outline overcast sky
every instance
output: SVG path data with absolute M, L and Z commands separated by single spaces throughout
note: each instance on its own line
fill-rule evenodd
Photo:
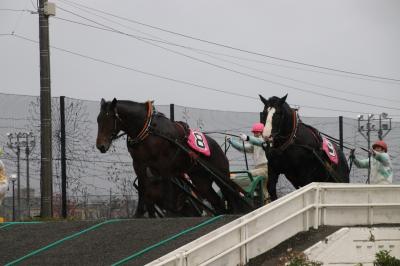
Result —
M 57 6 L 56 16 L 50 18 L 51 68 L 52 95 L 99 101 L 102 97 L 108 99 L 117 98 L 138 101 L 155 100 L 157 104 L 174 104 L 209 109 L 258 112 L 263 108 L 257 94 L 267 97 L 288 95 L 288 103 L 298 105 L 303 116 L 335 116 L 356 117 L 358 113 L 387 113 L 399 121 L 400 114 L 400 0 L 292 0 L 259 0 L 255 1 L 221 0 L 162 0 L 125 1 L 87 0 L 54 0 Z M 0 0 L 0 92 L 29 95 L 40 95 L 38 33 L 38 15 L 28 12 L 36 10 L 36 0 Z

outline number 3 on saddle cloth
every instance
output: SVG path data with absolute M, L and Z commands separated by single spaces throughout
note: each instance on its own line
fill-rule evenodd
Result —
M 201 132 L 194 130 L 190 129 L 189 134 L 187 139 L 187 143 L 191 149 L 192 149 L 197 152 L 201 153 L 206 156 L 210 156 L 210 149 L 206 138 L 204 134 Z
M 322 148 L 323 150 L 326 154 L 331 162 L 337 165 L 339 161 L 338 158 L 337 153 L 335 148 L 332 144 L 327 138 L 323 137 Z

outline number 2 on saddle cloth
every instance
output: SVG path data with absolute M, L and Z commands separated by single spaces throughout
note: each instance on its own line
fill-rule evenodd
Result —
M 206 156 L 210 156 L 210 149 L 206 138 L 204 134 L 201 132 L 194 130 L 190 129 L 189 134 L 187 139 L 187 143 L 191 149 L 192 149 L 197 152 L 204 154 Z

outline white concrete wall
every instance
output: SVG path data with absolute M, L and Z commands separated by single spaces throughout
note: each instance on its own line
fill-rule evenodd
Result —
M 339 226 L 358 225 L 368 225 L 384 223 L 400 223 L 400 185 L 373 185 L 351 184 L 319 183 L 312 183 L 242 217 L 148 264 L 149 265 L 175 265 L 179 266 L 208 265 L 244 265 L 252 258 L 266 252 L 285 240 L 302 231 L 306 231 L 311 227 L 317 228 L 321 225 L 335 225 Z

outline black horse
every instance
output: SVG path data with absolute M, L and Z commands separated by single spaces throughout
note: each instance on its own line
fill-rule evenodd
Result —
M 161 177 L 170 180 L 177 177 L 184 181 L 184 173 L 188 174 L 195 193 L 201 198 L 205 199 L 210 203 L 217 214 L 226 213 L 241 213 L 249 211 L 250 207 L 242 197 L 242 189 L 229 178 L 229 163 L 224 153 L 216 141 L 210 137 L 206 136 L 211 152 L 209 157 L 189 149 L 186 143 L 187 132 L 181 123 L 174 122 L 155 110 L 151 101 L 144 103 L 129 101 L 117 101 L 114 97 L 113 101 L 107 102 L 102 98 L 100 112 L 97 119 L 98 125 L 98 134 L 96 144 L 97 148 L 103 153 L 107 152 L 113 140 L 117 138 L 120 131 L 127 133 L 127 146 L 133 160 L 133 167 L 138 177 L 139 199 L 136 217 L 141 217 L 145 211 L 145 204 L 150 214 L 153 202 L 145 201 L 151 197 L 146 197 L 146 186 L 150 184 L 148 174 L 149 170 L 155 176 Z M 213 181 L 219 187 L 228 204 L 228 209 L 225 203 L 213 188 Z M 172 202 L 175 195 L 169 195 Z
M 276 186 L 280 174 L 284 174 L 296 189 L 312 182 L 332 182 L 349 183 L 349 169 L 346 158 L 342 152 L 335 143 L 327 142 L 329 145 L 327 152 L 322 149 L 323 139 L 318 131 L 314 128 L 304 123 L 300 120 L 296 110 L 291 108 L 286 102 L 287 94 L 281 98 L 275 96 L 271 97 L 267 100 L 263 96 L 259 95 L 261 100 L 264 104 L 262 116 L 265 121 L 263 136 L 267 144 L 265 148 L 268 161 L 268 178 L 267 185 L 271 200 L 277 199 Z

